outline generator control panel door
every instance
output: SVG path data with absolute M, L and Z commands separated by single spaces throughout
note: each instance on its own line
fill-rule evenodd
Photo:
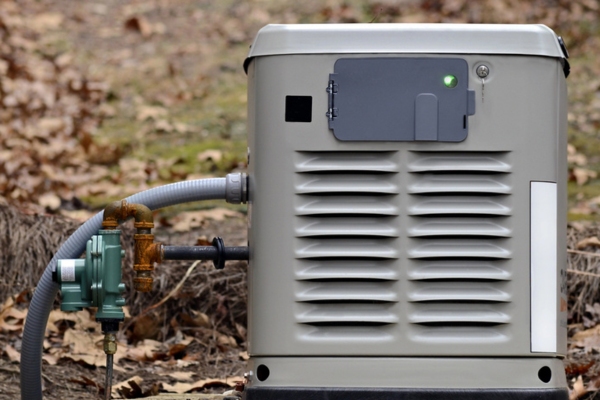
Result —
M 468 89 L 468 64 L 464 59 L 454 58 L 345 58 L 335 61 L 334 73 L 330 74 L 327 89 L 329 99 L 327 116 L 329 120 L 329 127 L 337 139 L 343 141 L 423 141 L 460 142 L 466 139 L 468 134 L 468 116 L 475 114 L 475 92 Z

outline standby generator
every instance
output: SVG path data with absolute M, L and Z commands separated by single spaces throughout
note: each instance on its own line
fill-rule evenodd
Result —
M 244 393 L 246 400 L 321 399 L 326 400 L 403 399 L 568 399 L 562 359 L 566 351 L 566 239 L 567 53 L 562 40 L 544 25 L 352 24 L 346 25 L 269 25 L 259 31 L 244 65 L 248 74 L 249 190 L 249 382 Z

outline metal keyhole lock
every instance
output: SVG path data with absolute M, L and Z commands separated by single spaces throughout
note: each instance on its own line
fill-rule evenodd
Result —
M 476 68 L 476 72 L 478 76 L 478 77 L 482 78 L 482 79 L 487 77 L 488 76 L 490 71 L 489 69 L 490 68 L 485 65 L 480 65 Z
M 490 71 L 488 66 L 484 65 L 479 65 L 476 69 L 476 74 L 481 78 L 482 88 L 481 93 L 482 91 L 482 103 L 484 102 L 485 78 L 488 76 Z

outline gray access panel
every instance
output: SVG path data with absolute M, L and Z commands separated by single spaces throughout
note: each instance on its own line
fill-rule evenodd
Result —
M 475 114 L 475 92 L 468 89 L 468 65 L 464 59 L 454 58 L 343 58 L 336 61 L 333 74 L 329 74 L 329 83 L 327 89 L 329 99 L 327 114 L 329 125 L 338 141 L 425 141 L 460 142 L 466 139 L 468 132 L 468 116 Z

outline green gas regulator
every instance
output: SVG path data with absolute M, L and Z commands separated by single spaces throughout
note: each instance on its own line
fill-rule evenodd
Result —
M 97 307 L 95 319 L 101 323 L 102 331 L 105 335 L 104 340 L 104 351 L 107 356 L 106 390 L 105 398 L 110 398 L 110 390 L 112 378 L 113 355 L 117 352 L 117 344 L 115 334 L 118 330 L 119 324 L 124 318 L 123 308 L 125 301 L 121 294 L 125 291 L 125 285 L 121 281 L 122 260 L 124 253 L 120 244 L 120 230 L 99 230 L 98 235 L 94 235 L 87 243 L 85 259 L 59 259 L 53 278 L 60 286 L 62 300 L 61 305 L 61 311 L 78 311 L 86 307 Z

